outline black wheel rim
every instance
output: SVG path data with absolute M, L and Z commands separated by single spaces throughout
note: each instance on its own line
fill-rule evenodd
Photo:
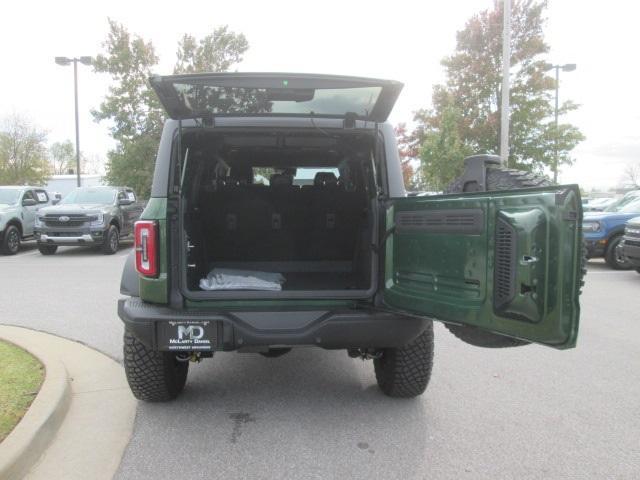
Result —
M 616 262 L 620 267 L 625 267 L 625 269 L 628 265 L 627 262 L 624 257 L 620 252 L 616 244 L 616 248 L 614 251 L 614 258 Z
M 12 252 L 17 252 L 19 247 L 19 239 L 18 232 L 15 230 L 11 230 L 8 237 L 7 242 L 8 249 Z
M 114 231 L 111 236 L 110 239 L 110 246 L 112 251 L 117 251 L 118 247 L 118 236 L 117 232 Z

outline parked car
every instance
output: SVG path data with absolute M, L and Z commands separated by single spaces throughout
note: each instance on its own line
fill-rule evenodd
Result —
M 372 360 L 380 390 L 393 398 L 421 395 L 429 381 L 433 357 L 433 320 L 443 321 L 453 334 L 469 344 L 487 347 L 512 347 L 534 342 L 560 349 L 575 347 L 579 317 L 579 298 L 582 276 L 582 211 L 578 185 L 557 186 L 534 174 L 502 169 L 497 156 L 479 155 L 466 159 L 465 174 L 450 185 L 443 196 L 406 196 L 393 126 L 386 120 L 403 85 L 394 81 L 322 75 L 225 73 L 152 77 L 150 81 L 168 114 L 161 138 L 149 203 L 135 229 L 135 247 L 123 270 L 118 314 L 124 323 L 124 367 L 134 396 L 150 402 L 175 399 L 185 385 L 189 364 L 222 351 L 258 352 L 269 358 L 287 353 L 293 347 L 309 346 L 345 350 L 352 357 Z M 317 170 L 310 184 L 299 183 L 302 170 Z M 256 180 L 270 170 L 269 186 Z
M 612 197 L 606 197 L 602 198 L 593 199 L 583 204 L 583 208 L 584 212 L 593 211 L 603 211 L 608 207 L 616 203 L 618 201 Z
M 53 255 L 59 246 L 99 246 L 104 254 L 112 254 L 118 251 L 120 240 L 132 234 L 134 224 L 143 210 L 143 205 L 139 203 L 133 190 L 127 187 L 79 187 L 68 194 L 56 205 L 42 209 L 36 219 L 35 235 L 39 251 L 44 255 Z
M 588 258 L 603 257 L 611 268 L 622 270 L 633 268 L 625 259 L 617 248 L 623 237 L 626 222 L 640 214 L 640 197 L 631 197 L 628 201 L 619 203 L 603 212 L 588 212 L 584 213 L 583 228 Z
M 619 253 L 627 264 L 633 268 L 635 268 L 638 273 L 640 273 L 640 215 L 629 220 L 626 224 L 623 237 L 618 248 L 620 251 Z
M 45 189 L 29 186 L 0 186 L 0 252 L 6 255 L 13 255 L 19 251 L 21 241 L 33 238 L 36 215 L 41 208 L 51 204 L 50 196 Z

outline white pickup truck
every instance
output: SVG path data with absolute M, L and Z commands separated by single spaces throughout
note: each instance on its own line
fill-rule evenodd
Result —
M 19 251 L 21 240 L 33 238 L 36 215 L 39 209 L 52 204 L 50 196 L 43 188 L 28 186 L 0 186 L 0 253 L 7 255 L 14 255 Z

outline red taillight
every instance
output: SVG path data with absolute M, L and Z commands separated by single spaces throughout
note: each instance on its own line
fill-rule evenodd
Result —
M 134 229 L 136 260 L 136 270 L 141 274 L 148 277 L 156 277 L 158 274 L 158 234 L 157 223 L 154 221 L 139 221 L 135 223 Z

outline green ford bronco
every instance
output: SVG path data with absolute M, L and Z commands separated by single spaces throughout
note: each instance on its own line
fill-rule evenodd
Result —
M 137 398 L 148 401 L 170 401 L 184 389 L 189 363 L 213 356 L 215 352 L 256 352 L 272 358 L 302 345 L 345 350 L 350 356 L 373 360 L 378 386 L 389 397 L 412 397 L 423 393 L 430 378 L 433 356 L 433 320 L 442 321 L 457 338 L 480 347 L 509 347 L 537 343 L 560 349 L 575 347 L 578 330 L 582 265 L 581 196 L 577 185 L 551 185 L 542 177 L 500 167 L 496 156 L 480 155 L 466 159 L 464 172 L 441 196 L 407 197 L 393 128 L 386 120 L 403 86 L 395 81 L 324 75 L 225 73 L 152 77 L 150 81 L 168 114 L 157 157 L 150 200 L 135 228 L 135 247 L 124 268 L 118 312 L 124 324 L 124 364 L 130 387 Z

